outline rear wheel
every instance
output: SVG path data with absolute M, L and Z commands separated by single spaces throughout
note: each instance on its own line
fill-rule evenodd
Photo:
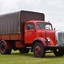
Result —
M 7 49 L 7 46 L 5 41 L 2 41 L 0 44 L 0 53 L 3 54 L 10 54 L 11 53 L 11 49 Z
M 18 52 L 23 53 L 29 53 L 29 49 L 25 48 L 23 48 L 18 50 L 20 51 Z
M 63 56 L 64 55 L 63 50 L 59 49 L 57 49 L 53 50 L 53 51 L 56 57 L 57 56 Z
M 45 50 L 41 43 L 40 42 L 36 42 L 33 47 L 33 50 L 35 57 L 44 57 L 45 55 Z

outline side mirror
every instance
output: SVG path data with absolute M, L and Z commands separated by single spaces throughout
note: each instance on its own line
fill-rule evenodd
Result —
M 54 29 L 55 31 L 55 28 Z

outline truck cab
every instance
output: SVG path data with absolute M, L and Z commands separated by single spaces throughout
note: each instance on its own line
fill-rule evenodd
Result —
M 64 36 L 64 32 L 59 32 L 55 30 L 53 30 L 53 27 L 51 23 L 37 20 L 29 20 L 31 21 L 27 21 L 25 24 L 25 29 L 24 27 L 25 31 L 24 37 L 25 41 L 24 39 L 26 45 L 27 44 L 32 45 L 33 44 L 32 48 L 34 53 L 36 57 L 44 57 L 45 55 L 45 51 L 50 50 L 52 50 L 56 56 L 61 56 L 64 54 L 60 52 L 64 52 L 63 50 L 64 46 L 64 40 L 62 40 Z M 61 38 L 60 36 L 61 34 Z M 60 41 L 61 39 L 61 43 Z M 30 47 L 29 45 L 28 47 Z M 58 52 L 57 50 L 58 48 Z M 63 36 L 62 37 L 62 35 L 63 35 Z
M 54 31 L 51 23 L 42 21 L 34 20 L 26 22 L 25 27 L 25 43 L 28 44 L 26 43 L 31 44 L 32 44 L 35 39 L 41 38 L 48 39 L 52 39 L 53 41 L 53 43 L 48 43 L 48 45 L 50 45 L 55 46 L 56 44 L 54 37 L 55 39 L 55 31 Z

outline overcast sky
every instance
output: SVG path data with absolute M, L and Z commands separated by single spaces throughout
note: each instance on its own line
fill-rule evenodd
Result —
M 50 21 L 56 29 L 60 30 L 64 30 L 64 0 L 0 0 L 0 14 L 3 14 L 12 12 L 22 10 L 27 10 L 39 12 L 44 13 L 46 18 L 46 21 Z

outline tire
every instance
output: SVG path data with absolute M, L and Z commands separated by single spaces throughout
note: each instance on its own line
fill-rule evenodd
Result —
M 29 49 L 25 48 L 23 48 L 18 50 L 20 51 L 18 52 L 23 53 L 29 53 Z
M 3 54 L 11 54 L 11 49 L 7 49 L 7 46 L 5 41 L 2 41 L 0 44 L 0 53 Z
M 54 49 L 56 50 L 53 50 L 54 55 L 57 56 L 63 56 L 64 55 L 63 50 L 59 49 Z
M 36 57 L 40 57 L 40 58 L 45 56 L 45 50 L 41 43 L 40 42 L 36 42 L 33 47 L 34 56 Z

